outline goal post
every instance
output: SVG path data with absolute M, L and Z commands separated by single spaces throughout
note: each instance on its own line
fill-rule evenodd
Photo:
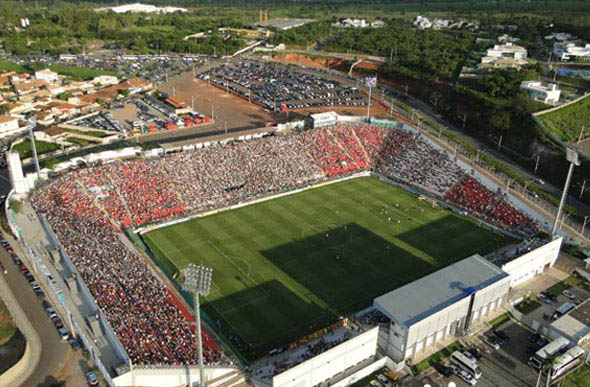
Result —
M 425 201 L 431 203 L 432 207 L 433 208 L 434 208 L 438 205 L 437 201 L 433 199 L 423 195 L 419 195 L 418 198 L 419 201 Z

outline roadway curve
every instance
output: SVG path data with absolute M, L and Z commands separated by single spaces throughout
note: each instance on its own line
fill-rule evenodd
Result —
M 47 386 L 57 382 L 53 375 L 64 366 L 67 353 L 71 350 L 66 342 L 61 341 L 57 334 L 55 327 L 42 308 L 41 301 L 36 297 L 28 283 L 20 272 L 19 267 L 13 263 L 11 257 L 7 254 L 5 250 L 0 248 L 0 260 L 8 272 L 5 278 L 16 299 L 27 318 L 37 333 L 39 337 L 41 345 L 41 352 L 40 359 L 35 369 L 30 375 L 22 384 L 22 386 Z M 10 245 L 15 246 L 14 242 Z

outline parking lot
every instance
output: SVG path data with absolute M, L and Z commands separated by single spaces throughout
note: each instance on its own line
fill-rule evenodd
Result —
M 269 109 L 275 110 L 282 109 L 301 109 L 305 108 L 338 106 L 361 107 L 366 105 L 366 99 L 363 93 L 355 87 L 349 87 L 337 81 L 324 78 L 318 75 L 293 70 L 257 62 L 239 62 L 216 67 L 199 74 L 200 79 L 209 81 L 221 87 L 239 94 Z

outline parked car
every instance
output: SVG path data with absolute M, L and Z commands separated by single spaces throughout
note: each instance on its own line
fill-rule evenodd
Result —
M 454 369 L 449 366 L 445 365 L 440 362 L 437 362 L 433 364 L 433 366 L 438 373 L 444 377 L 449 377 L 453 375 L 454 373 Z
M 536 297 L 540 300 L 546 304 L 551 304 L 552 302 L 548 297 L 542 294 L 540 294 Z
M 457 376 L 470 385 L 473 386 L 477 383 L 476 379 L 469 373 L 467 371 L 461 370 L 460 370 Z
M 493 332 L 495 336 L 496 336 L 501 340 L 505 342 L 509 342 L 510 338 L 509 337 L 504 331 L 499 330 Z
M 98 380 L 96 374 L 93 372 L 88 372 L 86 375 L 87 380 L 89 385 L 92 386 L 97 386 L 98 384 Z
M 80 343 L 74 338 L 72 338 L 68 341 L 73 350 L 78 350 L 80 347 Z
M 482 358 L 482 355 L 480 349 L 477 347 L 471 347 L 467 349 L 467 350 L 474 358 L 478 360 Z
M 572 300 L 576 299 L 576 295 L 571 292 L 572 291 L 565 289 L 562 293 L 563 295 Z
M 557 300 L 557 296 L 551 292 L 549 291 L 542 291 L 541 294 L 548 298 L 552 301 L 556 301 Z
M 35 289 L 34 292 L 36 296 L 40 299 L 43 299 L 45 296 L 45 292 L 44 294 L 43 290 L 39 289 Z
M 501 342 L 496 338 L 493 336 L 486 336 L 483 341 L 488 345 L 494 349 L 497 350 L 499 350 L 501 346 Z
M 542 337 L 541 335 L 537 333 L 532 333 L 534 334 L 529 335 L 529 341 L 530 343 L 534 343 L 541 339 Z
M 51 319 L 56 328 L 59 329 L 63 328 L 63 324 L 60 318 L 56 316 L 52 318 Z
M 54 308 L 50 306 L 44 309 L 50 318 L 51 319 L 52 319 L 58 316 Z
M 62 340 L 66 341 L 67 340 L 70 338 L 69 332 L 64 328 L 58 328 L 58 333 L 61 339 Z

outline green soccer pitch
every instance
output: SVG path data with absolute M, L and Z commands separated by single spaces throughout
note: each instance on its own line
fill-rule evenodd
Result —
M 512 239 L 479 226 L 472 220 L 420 201 L 412 194 L 373 177 L 364 177 L 322 187 L 162 228 L 143 235 L 144 240 L 160 262 L 176 274 L 192 261 L 213 268 L 213 281 L 210 295 L 203 301 L 203 308 L 225 333 L 242 339 L 241 352 L 250 360 L 256 359 L 270 349 L 286 345 L 348 314 L 369 306 L 376 297 L 475 253 L 486 254 L 510 243 Z

